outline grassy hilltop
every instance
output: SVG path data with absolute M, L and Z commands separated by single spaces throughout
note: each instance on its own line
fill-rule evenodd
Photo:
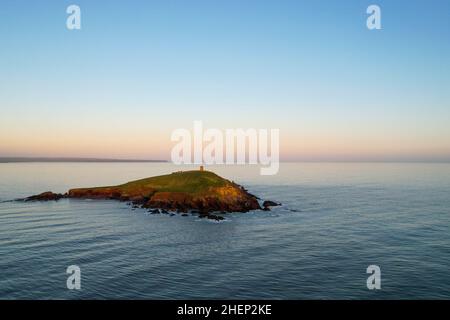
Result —
M 170 192 L 194 194 L 201 194 L 211 192 L 214 188 L 218 188 L 235 185 L 234 184 L 212 172 L 206 171 L 192 170 L 194 171 L 175 172 L 171 174 L 158 176 L 132 181 L 121 185 L 113 186 L 73 189 L 69 191 L 69 195 L 75 195 L 81 193 L 90 193 L 93 195 L 98 195 L 116 192 L 120 192 L 122 196 L 135 197 L 141 196 L 148 197 L 158 192 Z
M 139 190 L 147 190 L 151 189 L 163 192 L 175 192 L 198 193 L 204 192 L 214 187 L 223 187 L 231 184 L 231 182 L 219 176 L 212 172 L 194 170 L 196 171 L 175 172 L 171 174 L 158 176 L 129 182 L 118 187 L 125 191 L 125 192 L 134 193 Z

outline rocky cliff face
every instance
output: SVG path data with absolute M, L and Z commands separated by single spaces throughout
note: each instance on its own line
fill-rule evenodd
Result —
M 155 192 L 143 205 L 144 207 L 155 208 L 162 208 L 172 210 L 179 210 L 186 213 L 189 210 L 196 210 L 203 212 L 223 211 L 228 212 L 245 212 L 252 210 L 261 209 L 256 198 L 237 186 L 228 186 L 213 188 L 207 193 L 203 194 L 194 194 L 179 192 Z

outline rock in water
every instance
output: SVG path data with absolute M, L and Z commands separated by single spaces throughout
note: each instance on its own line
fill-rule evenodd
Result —
M 268 201 L 264 201 L 263 203 L 263 207 L 266 208 L 268 208 L 274 206 L 279 206 L 282 204 L 280 203 L 275 203 L 277 202 L 266 200 Z
M 206 217 L 209 219 L 215 220 L 217 221 L 224 220 L 224 217 L 212 214 L 211 214 Z
M 64 198 L 64 195 L 60 194 L 53 193 L 53 192 L 48 191 L 37 195 L 31 196 L 21 200 L 28 201 L 56 201 L 62 198 Z

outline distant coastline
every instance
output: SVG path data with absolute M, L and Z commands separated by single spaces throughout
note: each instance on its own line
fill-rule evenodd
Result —
M 19 163 L 28 162 L 85 162 L 92 163 L 96 162 L 107 163 L 150 163 L 148 162 L 155 163 L 164 163 L 168 161 L 166 160 L 150 159 L 146 160 L 132 159 L 120 159 L 98 158 L 87 158 L 65 157 L 0 157 L 0 163 L 16 163 L 21 162 Z

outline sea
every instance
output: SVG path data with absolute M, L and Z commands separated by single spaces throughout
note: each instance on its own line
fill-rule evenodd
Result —
M 206 168 L 245 187 L 263 200 L 271 200 L 283 203 L 269 211 L 224 214 L 225 220 L 219 222 L 191 216 L 152 214 L 143 209 L 133 209 L 125 203 L 111 200 L 85 200 L 65 199 L 55 202 L 22 202 L 8 201 L 47 191 L 64 192 L 71 188 L 122 184 L 132 180 L 189 169 L 168 163 L 0 163 L 0 299 L 450 299 L 450 163 L 303 163 L 281 163 L 278 175 L 261 176 L 259 166 L 210 166 Z M 69 289 L 69 266 L 79 267 L 80 289 Z M 368 286 L 369 266 L 379 266 L 379 289 Z

